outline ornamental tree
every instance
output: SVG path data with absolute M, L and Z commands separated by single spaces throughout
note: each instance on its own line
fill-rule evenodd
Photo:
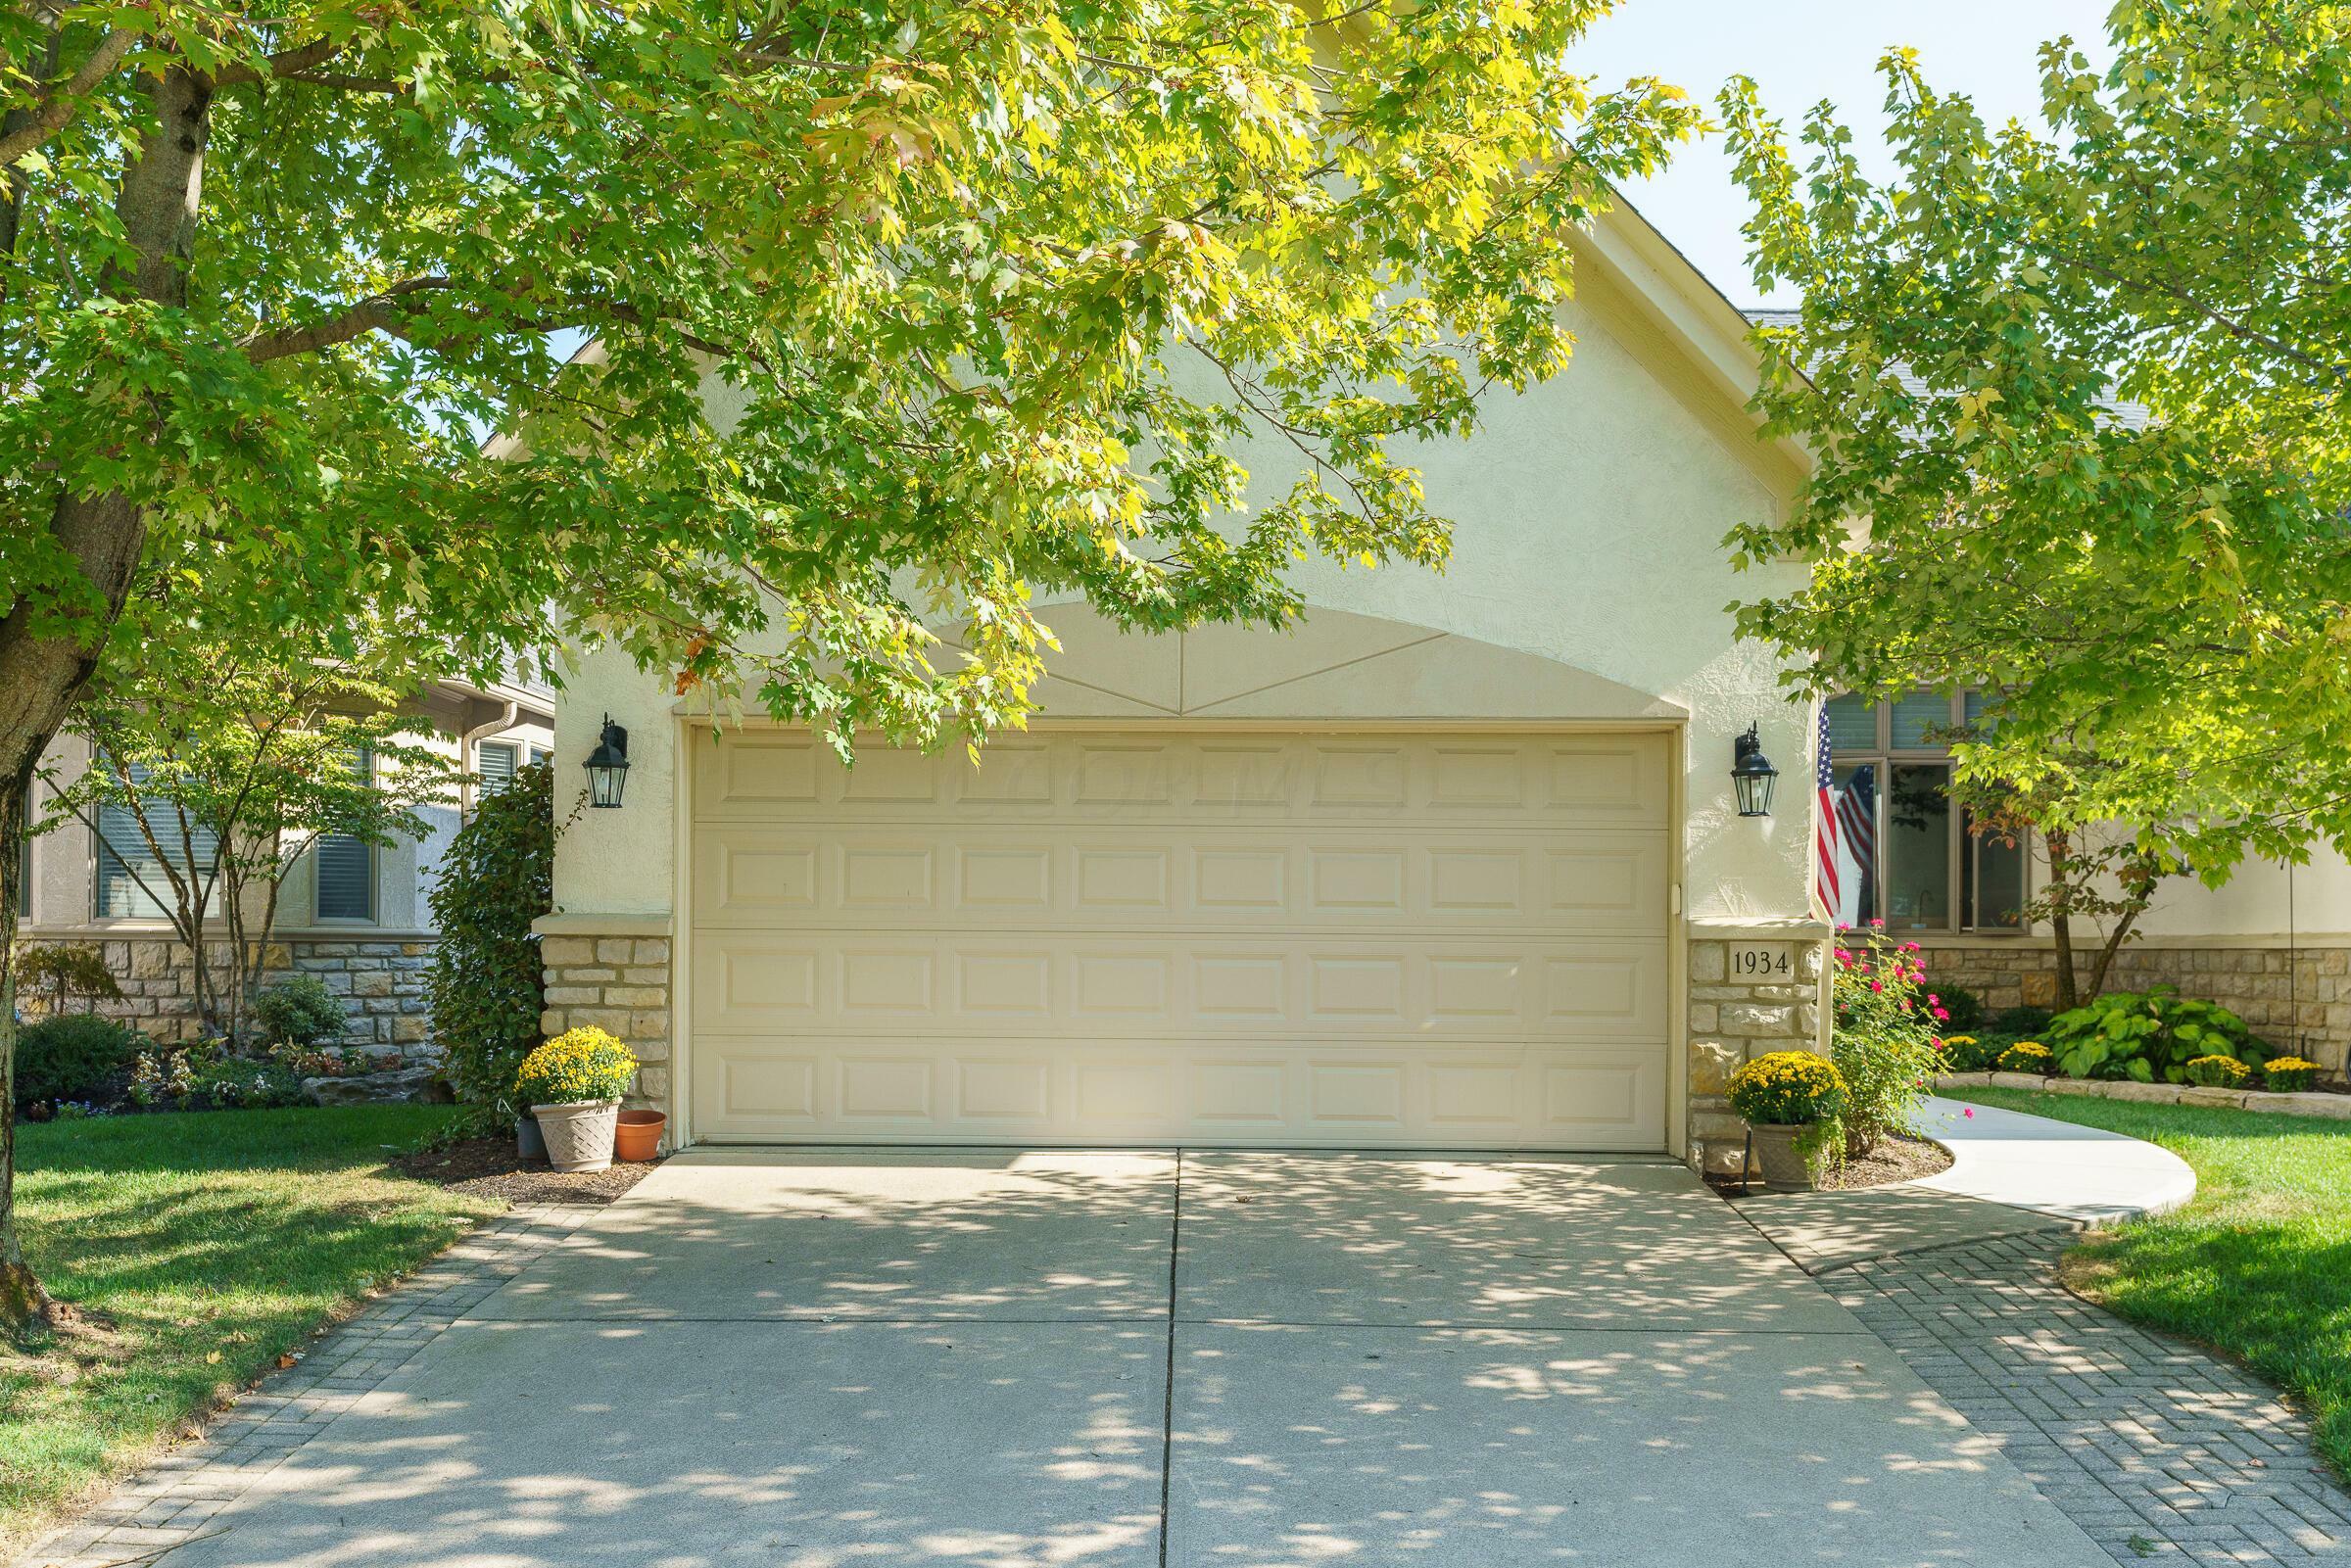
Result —
M 167 921 L 187 953 L 199 1026 L 233 1041 L 242 1036 L 264 968 L 286 882 L 329 834 L 380 847 L 429 832 L 421 808 L 455 804 L 461 767 L 415 736 L 422 725 L 402 707 L 415 691 L 421 650 L 405 641 L 371 642 L 361 657 L 340 657 L 290 634 L 270 642 L 219 646 L 169 623 L 168 606 L 137 605 L 113 657 L 82 694 L 68 729 L 88 743 L 88 765 L 43 793 L 40 832 L 78 822 Z
M 861 725 L 928 743 L 1020 719 L 1045 636 L 1028 608 L 1034 590 L 1077 592 L 1128 626 L 1285 621 L 1298 607 L 1283 571 L 1300 554 L 1441 562 L 1448 537 L 1399 449 L 1470 430 L 1483 388 L 1515 388 L 1560 367 L 1570 229 L 1695 124 L 1695 109 L 1654 81 L 1599 93 L 1559 61 L 1603 0 L 1374 1 L 1328 14 L 1282 0 L 915 0 L 896 6 L 650 0 L 594 6 L 303 0 L 258 13 L 158 0 L 103 6 L 34 0 L 0 17 L 0 865 L 10 867 L 28 771 L 101 659 L 124 596 L 150 575 L 210 591 L 214 631 L 337 624 L 360 604 L 397 605 L 481 666 L 562 632 L 844 736 Z M 1301 478 L 1244 510 L 1234 436 L 1269 433 L 1298 454 Z M 9 1233 L 5 1128 L 0 1128 L 0 1317 L 38 1305 Z
M 1885 59 L 1892 178 L 1865 176 L 1832 106 L 1813 111 L 1794 142 L 1743 81 L 1723 94 L 1759 280 L 1803 290 L 1801 324 L 1757 333 L 1768 363 L 1759 404 L 1774 432 L 1804 437 L 1818 464 L 1787 514 L 1734 532 L 1734 564 L 1795 559 L 1812 568 L 1804 588 L 1736 606 L 1741 629 L 1805 662 L 1791 678 L 1805 689 L 1889 695 L 1918 687 L 1985 692 L 1984 722 L 1957 738 L 1955 790 L 1991 832 L 2035 833 L 2051 856 L 2051 880 L 2036 910 L 2058 929 L 2066 1002 L 2081 998 L 2070 921 L 2091 915 L 2110 922 L 2087 985 L 2094 995 L 2117 945 L 2166 876 L 2222 881 L 2247 854 L 2299 860 L 2314 839 L 2351 843 L 2351 797 L 2341 764 L 2351 718 L 2351 38 L 2339 5 L 2123 0 L 2109 20 L 2113 66 L 2100 72 L 2065 38 L 2042 48 L 2044 132 L 1985 124 L 1966 98 L 1936 93 L 1907 50 Z

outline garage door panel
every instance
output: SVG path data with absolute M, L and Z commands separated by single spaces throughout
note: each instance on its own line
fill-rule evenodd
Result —
M 1594 827 L 1664 829 L 1666 738 L 1658 734 L 1524 736 L 1277 736 L 1160 735 L 1001 738 L 988 743 L 976 769 L 959 749 L 931 756 L 865 742 L 854 768 L 844 768 L 828 748 L 792 732 L 744 731 L 695 744 L 696 814 L 700 821 L 801 821 L 833 825 L 936 820 L 943 808 L 963 819 L 1077 823 L 1174 817 L 1185 822 L 1395 823 L 1437 828 L 1457 819 L 1533 824 L 1565 814 Z
M 927 829 L 786 827 L 719 824 L 698 831 L 695 847 L 696 922 L 719 928 L 901 924 L 920 916 L 924 927 L 1098 929 L 1106 923 L 1214 928 L 1311 925 L 1321 929 L 1497 929 L 1661 935 L 1666 928 L 1666 836 L 1647 832 L 1505 832 L 1464 830 L 1422 835 L 1424 841 L 1371 840 L 1360 830 L 1296 830 L 1276 838 L 1258 831 L 1135 823 L 1120 829 L 937 825 Z
M 1665 1140 L 1668 932 L 1665 738 L 1657 735 L 1322 735 L 1111 733 L 1018 736 L 991 746 L 985 766 L 867 746 L 853 774 L 802 736 L 755 731 L 698 750 L 692 876 L 690 1092 L 697 1136 L 744 1139 L 1290 1144 L 1659 1149 Z
M 1662 942 L 1426 940 L 1410 943 L 1300 937 L 1242 947 L 1225 934 L 1158 933 L 1149 940 L 1002 932 L 912 938 L 887 931 L 781 933 L 709 930 L 696 939 L 696 1033 L 731 1034 L 779 1028 L 842 1032 L 902 1028 L 909 1020 L 945 1032 L 1028 1034 L 1064 1040 L 1180 1031 L 1204 1036 L 1292 1028 L 1320 1039 L 1403 1033 L 1427 1038 L 1664 1039 L 1664 947 Z
M 743 1139 L 825 1135 L 912 1143 L 963 1140 L 1114 1143 L 1166 1141 L 1174 1117 L 1197 1140 L 1340 1146 L 1367 1144 L 1515 1148 L 1559 1142 L 1577 1148 L 1654 1149 L 1664 1103 L 1663 1061 L 1651 1047 L 1631 1046 L 1560 1063 L 1535 1047 L 1433 1050 L 1412 1040 L 1342 1051 L 1270 1040 L 1206 1049 L 1189 1040 L 1104 1041 L 1082 1053 L 1009 1050 L 989 1042 L 955 1048 L 922 1037 L 833 1042 L 794 1052 L 758 1040 L 709 1041 L 696 1084 L 696 1120 L 702 1136 Z

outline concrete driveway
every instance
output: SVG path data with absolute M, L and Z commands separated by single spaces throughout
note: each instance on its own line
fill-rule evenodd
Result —
M 2094 1565 L 2110 1560 L 1857 1321 L 1681 1167 L 1663 1161 L 1287 1154 L 755 1150 L 683 1155 L 484 1303 L 162 1561 L 174 1568 L 775 1564 L 783 1568 L 1041 1568 L 1634 1565 Z

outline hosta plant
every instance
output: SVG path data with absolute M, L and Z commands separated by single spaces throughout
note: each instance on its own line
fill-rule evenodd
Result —
M 2218 1003 L 2181 996 L 2171 986 L 2158 986 L 2144 992 L 2111 992 L 2052 1020 L 2045 1034 L 2058 1071 L 2071 1077 L 2179 1083 L 2190 1081 L 2186 1068 L 2193 1059 L 2218 1054 L 2250 1066 L 2258 1066 L 2267 1054 L 2242 1019 Z
M 550 1039 L 529 1054 L 520 1067 L 515 1085 L 518 1102 L 524 1106 L 568 1105 L 615 1100 L 627 1092 L 639 1063 L 626 1045 L 602 1029 L 585 1025 Z

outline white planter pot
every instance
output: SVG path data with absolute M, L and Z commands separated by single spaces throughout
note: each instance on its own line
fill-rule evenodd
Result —
M 1811 1191 L 1817 1187 L 1816 1172 L 1796 1145 L 1797 1140 L 1811 1129 L 1809 1124 L 1751 1124 L 1755 1162 L 1767 1187 L 1773 1190 Z
M 617 1121 L 619 1101 L 615 1100 L 534 1106 L 530 1109 L 543 1137 L 552 1166 L 560 1172 L 604 1170 L 611 1164 Z

